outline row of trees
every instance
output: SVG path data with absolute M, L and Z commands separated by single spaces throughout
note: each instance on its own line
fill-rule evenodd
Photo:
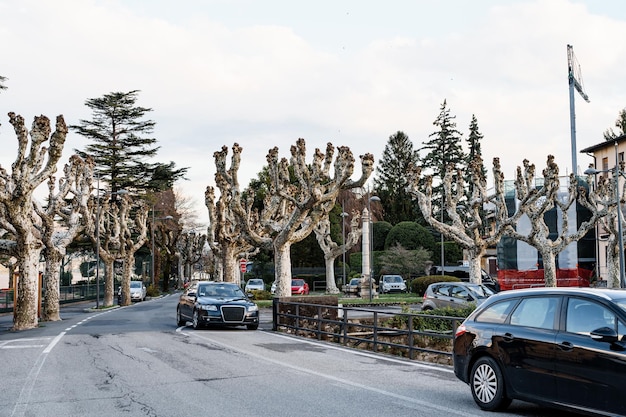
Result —
M 38 282 L 40 259 L 45 261 L 44 273 L 45 295 L 42 320 L 59 320 L 59 280 L 62 261 L 69 251 L 78 251 L 88 241 L 104 265 L 104 306 L 112 306 L 114 297 L 114 261 L 122 261 L 122 304 L 130 304 L 130 280 L 135 271 L 135 256 L 139 250 L 150 250 L 155 266 L 156 247 L 162 248 L 168 265 L 175 256 L 183 266 L 198 258 L 194 252 L 201 251 L 194 239 L 187 238 L 179 222 L 182 216 L 172 198 L 174 182 L 184 176 L 187 168 L 176 168 L 174 163 L 152 163 L 148 160 L 157 153 L 156 139 L 150 137 L 155 123 L 144 118 L 151 109 L 136 106 L 138 90 L 125 93 L 112 93 L 85 103 L 92 111 L 93 120 L 81 120 L 77 126 L 67 126 L 62 115 L 58 116 L 53 130 L 49 119 L 44 116 L 35 117 L 30 131 L 21 116 L 9 112 L 9 119 L 18 141 L 17 156 L 9 171 L 0 166 L 0 255 L 6 264 L 15 265 L 19 275 L 16 286 L 14 329 L 21 330 L 37 326 Z M 55 174 L 63 153 L 65 140 L 70 129 L 92 142 L 82 151 L 76 150 L 64 167 L 62 177 L 57 180 Z M 44 183 L 49 190 L 42 204 L 34 197 L 35 190 Z M 169 217 L 175 222 L 162 221 Z

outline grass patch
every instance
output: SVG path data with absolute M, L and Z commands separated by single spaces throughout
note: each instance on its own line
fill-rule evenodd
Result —
M 344 305 L 375 305 L 380 304 L 384 305 L 393 304 L 401 305 L 418 304 L 422 302 L 423 298 L 413 293 L 400 293 L 396 294 L 382 294 L 377 298 L 373 298 L 371 302 L 370 302 L 369 298 L 351 297 L 342 297 L 341 293 L 338 299 L 338 303 Z M 254 300 L 255 303 L 261 308 L 272 306 L 273 300 L 269 299 L 270 300 Z M 323 293 L 313 293 L 310 295 L 323 295 Z

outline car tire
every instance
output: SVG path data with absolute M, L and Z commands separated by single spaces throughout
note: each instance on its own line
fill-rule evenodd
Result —
M 423 311 L 427 311 L 432 310 L 434 309 L 430 306 L 423 306 L 421 310 Z
M 194 310 L 193 312 L 192 323 L 194 329 L 200 329 L 201 327 L 198 310 Z
M 506 397 L 505 388 L 505 382 L 500 368 L 493 358 L 486 356 L 477 360 L 472 368 L 469 380 L 472 395 L 477 405 L 482 409 L 488 411 L 498 411 L 506 409 L 511 404 L 511 399 Z
M 257 330 L 259 326 L 259 324 L 257 323 L 253 323 L 255 324 L 250 324 L 246 325 L 248 331 L 249 330 Z
M 176 316 L 177 326 L 184 326 L 186 325 L 186 321 L 182 316 L 178 307 L 177 309 Z

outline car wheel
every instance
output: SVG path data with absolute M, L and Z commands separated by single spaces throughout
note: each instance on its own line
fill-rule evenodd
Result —
M 192 324 L 194 329 L 198 329 L 201 327 L 200 322 L 198 310 L 194 310 L 192 320 Z
M 248 331 L 249 330 L 257 330 L 259 326 L 259 324 L 257 323 L 253 324 L 250 324 L 246 325 Z
M 495 411 L 502 410 L 508 407 L 512 400 L 505 396 L 504 379 L 501 371 L 495 360 L 490 357 L 483 357 L 478 359 L 472 368 L 470 379 L 470 385 L 472 394 L 475 401 L 481 409 L 489 411 Z
M 420 310 L 425 311 L 433 310 L 434 309 L 430 306 L 425 306 Z
M 176 317 L 177 325 L 178 326 L 185 326 L 186 324 L 186 320 L 182 318 L 182 316 L 178 307 L 177 309 Z

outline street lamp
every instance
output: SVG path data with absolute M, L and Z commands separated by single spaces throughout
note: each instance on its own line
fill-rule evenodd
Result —
M 372 285 L 373 277 L 373 227 L 371 207 L 371 203 L 372 201 L 376 202 L 380 202 L 382 200 L 377 196 L 372 196 L 368 198 L 368 212 L 369 216 L 368 223 L 369 230 L 370 248 L 369 247 L 370 253 L 370 262 L 369 269 L 370 267 L 369 276 L 369 300 L 371 303 L 372 299 L 373 283 Z
M 100 176 L 101 175 L 97 174 L 97 185 L 96 208 L 96 309 L 99 309 L 100 288 L 99 275 L 99 265 L 100 261 L 99 257 L 100 245 L 100 236 L 99 232 L 100 228 L 100 214 L 101 210 L 100 201 Z M 121 195 L 129 193 L 126 189 L 121 189 L 116 192 L 111 192 L 110 195 Z
M 170 215 L 160 218 L 155 219 L 155 215 L 154 204 L 152 207 L 152 216 L 151 239 L 151 285 L 154 286 L 155 282 L 155 245 L 154 232 L 155 224 L 156 220 L 170 220 L 174 218 Z
M 619 176 L 624 174 L 619 170 L 618 151 L 618 142 L 614 141 L 615 149 L 615 165 L 614 169 L 602 170 L 598 170 L 594 168 L 589 168 L 583 172 L 587 175 L 594 175 L 601 173 L 613 172 L 614 177 L 617 212 L 618 233 L 619 255 L 619 267 L 620 287 L 622 288 L 626 287 L 625 270 L 624 250 L 622 218 L 623 216 L 620 200 L 619 187 Z
M 344 211 L 343 210 L 343 203 L 342 206 L 342 212 L 340 215 L 342 219 L 342 246 L 343 244 L 342 251 L 342 283 L 345 287 L 346 281 L 346 272 L 345 268 L 346 258 L 345 235 L 345 219 L 348 215 L 349 214 Z

